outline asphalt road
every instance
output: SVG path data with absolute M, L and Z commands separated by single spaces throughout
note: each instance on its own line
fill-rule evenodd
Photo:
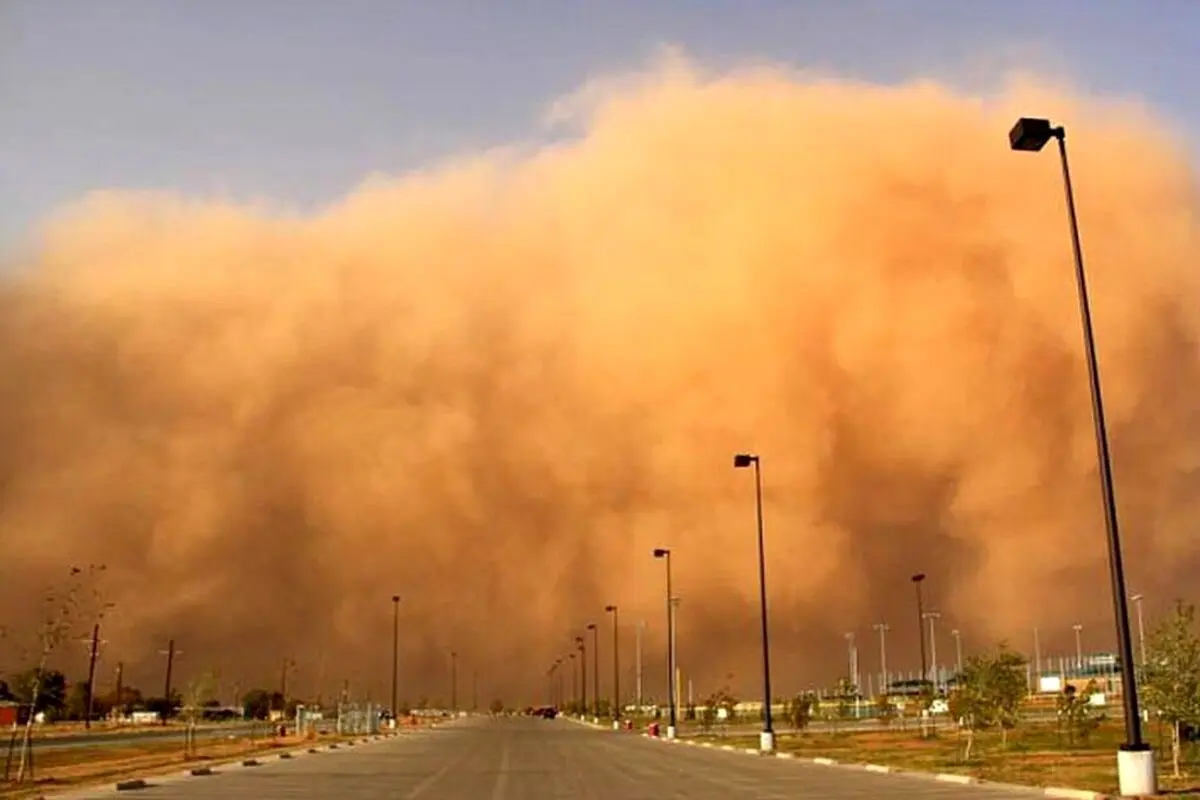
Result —
M 229 766 L 210 776 L 151 779 L 149 787 L 120 795 L 148 798 L 243 800 L 292 800 L 325 798 L 411 800 L 731 800 L 791 800 L 797 797 L 837 800 L 895 797 L 910 800 L 999 800 L 1034 797 L 1032 792 L 1000 787 L 941 783 L 926 777 L 878 774 L 851 767 L 835 767 L 651 740 L 636 734 L 595 729 L 565 720 L 550 721 L 530 718 L 472 718 L 339 751 L 306 754 L 289 761 L 271 760 L 258 767 Z M 115 791 L 88 794 L 72 793 L 71 798 L 115 796 Z

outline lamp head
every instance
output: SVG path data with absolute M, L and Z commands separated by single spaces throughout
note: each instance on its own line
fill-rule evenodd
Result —
M 1039 152 L 1051 138 L 1062 135 L 1062 128 L 1056 128 L 1046 119 L 1021 117 L 1014 125 L 1009 133 L 1010 146 L 1013 151 Z
M 666 548 L 654 548 L 653 554 L 655 558 L 662 558 L 667 556 L 670 554 L 670 550 Z
M 742 453 L 734 455 L 734 462 L 733 464 L 735 468 L 746 468 L 750 466 L 758 460 L 758 456 L 751 454 Z
M 923 573 L 918 573 L 911 576 L 911 581 L 915 583 L 920 583 L 926 579 L 926 575 Z
M 605 611 L 610 613 L 617 612 L 617 605 L 605 605 Z

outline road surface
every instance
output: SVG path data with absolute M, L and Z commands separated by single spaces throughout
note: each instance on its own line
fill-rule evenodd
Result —
M 896 798 L 906 800 L 1027 800 L 1035 794 L 1021 790 L 940 783 L 930 778 L 872 773 L 849 767 L 835 767 L 651 740 L 633 733 L 599 730 L 566 720 L 478 717 L 337 751 L 304 755 L 289 761 L 270 761 L 259 767 L 230 766 L 206 777 L 170 777 L 124 797 L 190 800 L 303 800 L 387 798 L 391 800 L 755 800 Z M 88 794 L 72 793 L 70 797 L 113 797 L 116 791 Z

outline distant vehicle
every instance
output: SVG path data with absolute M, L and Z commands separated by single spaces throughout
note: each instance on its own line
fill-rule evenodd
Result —
M 558 714 L 557 709 L 551 706 L 538 706 L 527 711 L 530 715 L 547 719 L 554 719 Z

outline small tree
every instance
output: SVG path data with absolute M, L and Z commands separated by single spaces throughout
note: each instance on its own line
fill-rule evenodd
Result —
M 1090 698 L 1099 691 L 1098 684 L 1093 680 L 1088 682 L 1083 692 L 1079 693 L 1074 685 L 1068 685 L 1059 696 L 1057 702 L 1057 709 L 1060 726 L 1066 729 L 1068 742 L 1073 745 L 1078 742 L 1085 744 L 1090 740 L 1090 736 L 1103 720 L 1103 715 L 1096 712 L 1090 702 Z
M 856 686 L 849 678 L 841 678 L 835 687 L 836 709 L 837 718 L 841 721 L 846 721 L 852 718 L 854 714 L 854 705 L 858 697 L 858 691 Z
M 1200 639 L 1195 630 L 1195 607 L 1178 601 L 1174 614 L 1154 630 L 1147 641 L 1146 662 L 1143 666 L 1143 690 L 1146 703 L 1171 727 L 1173 773 L 1176 778 L 1181 776 L 1180 766 L 1182 743 L 1183 726 L 1200 724 Z
M 270 692 L 264 689 L 258 688 L 247 692 L 242 699 L 244 715 L 247 719 L 256 720 L 264 720 L 269 718 L 271 698 Z
M 101 620 L 112 604 L 104 603 L 98 587 L 98 576 L 105 570 L 105 566 L 92 564 L 85 567 L 72 567 L 64 584 L 60 586 L 50 586 L 43 598 L 43 616 L 38 629 L 37 646 L 37 664 L 29 694 L 31 705 L 22 736 L 17 781 L 23 783 L 29 764 L 34 720 L 38 711 L 37 702 L 42 693 L 42 677 L 47 674 L 46 666 L 51 656 L 63 643 L 80 635 L 84 624 L 90 626 Z
M 183 709 L 186 715 L 186 725 L 184 743 L 185 758 L 196 755 L 196 727 L 203 714 L 206 703 L 212 698 L 217 680 L 215 672 L 206 672 L 187 684 L 183 698 Z
M 885 726 L 890 726 L 896 718 L 898 713 L 898 709 L 890 696 L 886 694 L 880 694 L 876 702 L 876 716 L 880 723 Z
M 967 735 L 963 758 L 970 760 L 977 731 L 1000 727 L 1002 734 L 1002 745 L 1007 746 L 1007 732 L 1017 724 L 1026 692 L 1025 659 L 1001 645 L 996 652 L 972 656 L 964 665 L 949 699 L 950 712 Z
M 796 694 L 786 706 L 787 719 L 796 731 L 805 731 L 810 725 L 814 708 L 816 704 L 816 697 L 810 692 Z
M 1028 687 L 1026 673 L 1026 659 L 1021 655 L 1008 650 L 1002 643 L 991 659 L 989 674 L 989 694 L 996 724 L 1000 727 L 1002 746 L 1007 747 L 1008 733 L 1017 726 L 1021 717 L 1020 712 L 1028 693 Z
M 708 697 L 704 702 L 705 708 L 704 715 L 708 717 L 708 726 L 712 725 L 714 720 L 722 720 L 722 710 L 726 720 L 731 719 L 738 701 L 729 688 L 725 686 L 720 688 Z M 702 719 L 702 725 L 706 723 Z
M 963 761 L 969 760 L 972 754 L 976 732 L 990 727 L 994 720 L 993 710 L 988 694 L 988 679 L 989 665 L 985 656 L 978 655 L 969 657 L 960 672 L 954 689 L 949 698 L 949 711 L 961 729 L 966 731 L 966 742 L 963 753 Z

